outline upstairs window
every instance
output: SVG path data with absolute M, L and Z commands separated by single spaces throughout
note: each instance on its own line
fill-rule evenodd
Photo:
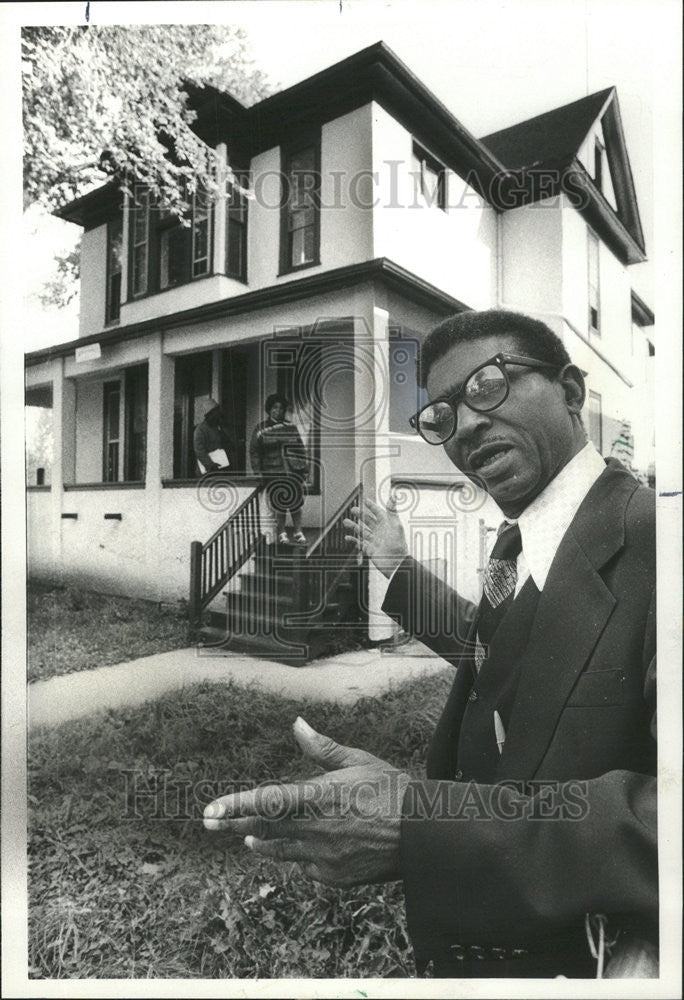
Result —
M 247 281 L 247 198 L 245 192 L 239 188 L 244 188 L 247 182 L 245 178 L 238 178 L 239 185 L 232 185 L 228 193 L 226 207 L 226 275 L 242 281 Z
M 319 264 L 320 245 L 320 141 L 289 148 L 283 151 L 282 170 L 284 188 L 281 221 L 281 273 Z
M 212 215 L 210 202 L 205 192 L 197 191 L 192 195 L 189 217 L 183 220 L 170 211 L 152 203 L 148 193 L 138 194 L 132 210 L 131 238 L 131 298 L 166 290 L 210 274 L 212 269 Z
M 599 262 L 599 242 L 597 236 L 592 232 L 588 230 L 588 322 L 589 332 L 600 336 L 600 285 Z
M 159 245 L 159 289 L 163 290 L 184 283 L 185 279 L 185 253 L 186 231 L 179 218 L 168 211 L 160 210 L 158 214 L 157 226 Z
M 210 203 L 205 191 L 200 190 L 193 193 L 192 204 L 191 239 L 192 249 L 192 277 L 196 278 L 209 274 L 211 270 L 210 252 L 211 248 L 210 230 L 211 222 Z
M 122 219 L 120 215 L 115 219 L 110 221 L 107 225 L 107 267 L 106 290 L 106 314 L 105 319 L 106 323 L 113 323 L 118 321 L 120 317 L 121 284 L 122 264 Z
M 138 297 L 146 294 L 148 287 L 149 233 L 149 194 L 145 192 L 137 192 L 132 206 L 131 245 L 131 292 L 133 297 Z
M 447 204 L 447 194 L 446 171 L 445 167 L 418 144 L 414 141 L 412 151 L 412 171 L 416 186 L 415 190 L 416 196 L 419 192 L 428 206 L 436 206 L 445 211 Z

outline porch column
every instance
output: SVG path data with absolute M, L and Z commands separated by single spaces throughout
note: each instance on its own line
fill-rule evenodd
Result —
M 163 353 L 163 334 L 159 332 L 151 338 L 148 362 L 148 405 L 145 495 L 145 519 L 143 544 L 145 552 L 146 576 L 148 583 L 148 595 L 150 600 L 161 600 L 165 592 L 164 588 L 162 556 L 165 544 L 162 529 L 162 480 L 173 476 L 174 359 Z
M 62 517 L 64 498 L 63 485 L 75 483 L 76 453 L 76 390 L 75 381 L 64 377 L 65 358 L 57 357 L 52 363 L 53 419 L 53 461 L 51 495 L 52 547 L 54 571 L 56 577 L 61 579 L 64 573 L 63 558 L 63 526 Z
M 365 308 L 355 309 L 354 327 L 355 375 L 354 393 L 355 403 L 357 480 L 362 482 L 365 495 L 382 503 L 388 501 L 391 485 L 391 456 L 389 438 L 389 312 L 375 304 L 375 300 L 372 296 Z M 396 630 L 395 623 L 380 611 L 387 587 L 386 578 L 371 565 L 369 569 L 369 638 L 376 641 L 390 637 Z

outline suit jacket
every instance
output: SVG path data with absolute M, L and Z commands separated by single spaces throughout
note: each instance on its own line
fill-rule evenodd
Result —
M 653 491 L 640 486 L 620 464 L 611 459 L 583 502 L 558 549 L 516 662 L 517 676 L 503 752 L 498 756 L 493 730 L 496 678 L 518 640 L 526 583 L 493 639 L 487 664 L 476 675 L 471 658 L 475 608 L 409 558 L 390 582 L 383 609 L 457 667 L 456 678 L 429 749 L 426 782 L 412 782 L 404 798 L 401 849 L 409 929 L 418 962 L 443 954 L 455 943 L 527 948 L 582 925 L 584 913 L 603 913 L 623 924 L 632 922 L 639 932 L 657 927 L 657 886 L 655 712 L 655 526 Z M 468 755 L 469 733 L 491 718 L 493 757 Z M 450 622 L 450 631 L 425 629 L 427 622 Z

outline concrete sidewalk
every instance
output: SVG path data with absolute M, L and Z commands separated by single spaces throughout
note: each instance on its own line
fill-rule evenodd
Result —
M 445 661 L 431 653 L 419 643 L 413 642 L 394 651 L 358 650 L 315 661 L 303 667 L 293 667 L 243 654 L 212 655 L 193 647 L 155 655 L 116 665 L 78 672 L 33 683 L 28 688 L 28 707 L 29 727 L 52 726 L 90 715 L 100 710 L 137 705 L 157 698 L 169 691 L 204 681 L 219 683 L 255 684 L 264 690 L 287 697 L 350 704 L 364 696 L 376 696 L 409 679 L 439 672 L 448 667 Z

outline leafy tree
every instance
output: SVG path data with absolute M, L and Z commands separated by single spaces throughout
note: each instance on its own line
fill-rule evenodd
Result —
M 227 91 L 247 105 L 267 95 L 266 78 L 252 66 L 243 29 L 228 25 L 152 25 L 148 26 L 51 26 L 27 27 L 22 30 L 22 67 L 24 140 L 24 205 L 38 204 L 48 212 L 116 176 L 125 188 L 133 177 L 179 216 L 188 210 L 188 196 L 198 183 L 210 191 L 214 188 L 212 151 L 191 131 L 196 112 L 189 105 L 185 82 L 211 86 Z M 57 258 L 56 274 L 39 295 L 44 304 L 61 306 L 73 298 L 78 270 L 78 250 Z
M 251 66 L 243 29 L 227 25 L 84 26 L 24 27 L 22 35 L 24 138 L 24 190 L 26 203 L 39 202 L 50 210 L 83 193 L 105 175 L 137 178 L 171 207 L 182 208 L 183 178 L 193 187 L 199 181 L 211 186 L 211 150 L 191 131 L 194 118 L 183 83 L 210 84 L 248 103 L 266 95 L 265 77 Z

